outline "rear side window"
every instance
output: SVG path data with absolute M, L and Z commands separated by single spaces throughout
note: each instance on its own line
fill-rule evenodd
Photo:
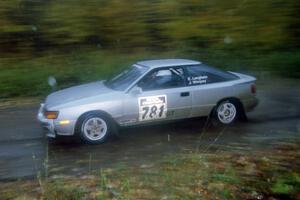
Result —
M 207 66 L 202 64 L 203 65 L 198 65 L 188 66 L 186 67 L 187 75 L 187 81 L 188 85 L 199 85 L 213 83 L 223 82 L 227 81 L 234 80 L 238 79 L 238 77 L 228 72 L 222 71 L 212 67 Z

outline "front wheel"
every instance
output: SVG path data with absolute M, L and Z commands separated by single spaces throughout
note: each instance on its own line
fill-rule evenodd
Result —
M 80 125 L 79 135 L 82 140 L 87 143 L 92 144 L 98 144 L 102 143 L 106 141 L 110 135 L 112 127 L 111 126 L 111 120 L 107 117 L 105 115 L 93 113 L 86 116 L 82 118 L 81 122 L 79 123 Z
M 237 103 L 233 101 L 227 100 L 225 100 L 218 104 L 214 111 L 214 115 L 213 115 L 215 123 L 225 125 L 233 124 L 236 120 L 238 117 L 239 113 L 238 113 L 240 110 Z

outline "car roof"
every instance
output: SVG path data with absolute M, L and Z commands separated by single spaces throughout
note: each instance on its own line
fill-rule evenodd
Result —
M 161 59 L 157 60 L 150 60 L 140 61 L 135 64 L 152 68 L 166 67 L 171 66 L 177 66 L 194 65 L 201 64 L 201 62 L 192 60 L 184 59 Z

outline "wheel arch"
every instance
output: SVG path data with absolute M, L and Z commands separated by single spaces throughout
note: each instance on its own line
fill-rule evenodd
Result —
M 81 127 L 81 121 L 88 115 L 95 114 L 99 114 L 103 115 L 109 119 L 113 129 L 113 131 L 115 131 L 118 129 L 116 128 L 118 125 L 117 123 L 110 114 L 102 110 L 89 110 L 91 111 L 87 111 L 81 114 L 77 119 L 75 123 L 74 135 L 78 135 L 79 132 Z
M 211 109 L 209 117 L 212 117 L 215 110 L 220 103 L 224 101 L 231 101 L 236 103 L 237 105 L 237 110 L 238 108 L 240 113 L 239 114 L 240 116 L 238 117 L 243 118 L 245 117 L 245 111 L 244 106 L 242 102 L 239 98 L 235 97 L 225 97 L 223 98 L 218 101 L 217 102 L 213 108 Z

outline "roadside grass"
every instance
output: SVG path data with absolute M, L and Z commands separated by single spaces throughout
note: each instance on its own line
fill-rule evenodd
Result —
M 154 53 L 149 53 L 145 52 L 141 53 L 129 53 L 99 50 L 97 51 L 88 49 L 85 51 L 83 50 L 74 52 L 61 54 L 55 53 L 50 53 L 37 57 L 4 58 L 0 58 L 0 100 L 2 100 L 19 97 L 43 97 L 51 92 L 51 88 L 47 82 L 49 77 L 52 76 L 56 78 L 58 85 L 56 89 L 60 89 L 88 82 L 106 79 L 121 71 L 140 60 L 150 59 L 169 58 L 176 57 L 177 53 L 176 52 Z
M 89 175 L 78 177 L 64 177 L 43 179 L 42 184 L 37 183 L 37 181 L 22 181 L 10 182 L 1 184 L 0 189 L 2 198 L 7 199 L 45 199 L 49 200 L 56 199 L 58 200 L 63 199 L 138 199 L 226 199 L 230 200 L 239 199 L 300 199 L 300 172 L 299 168 L 300 148 L 299 142 L 294 142 L 289 144 L 273 144 L 272 149 L 268 149 L 252 152 L 229 151 L 220 147 L 218 152 L 203 153 L 199 152 L 194 152 L 179 154 L 168 156 L 156 163 L 116 168 L 110 168 L 102 169 Z
M 41 96 L 35 96 L 33 97 L 17 97 L 5 98 L 1 99 L 0 97 L 0 109 L 21 107 L 30 106 L 34 106 L 38 105 L 43 101 L 43 97 Z
M 287 77 L 300 78 L 300 70 L 298 66 L 300 62 L 300 54 L 298 51 L 276 52 L 268 52 L 264 53 L 233 50 L 227 49 L 183 49 L 175 51 L 155 52 L 146 52 L 146 51 L 131 53 L 108 50 L 82 49 L 67 53 L 60 53 L 56 52 L 48 53 L 34 57 L 32 56 L 18 56 L 14 57 L 0 58 L 0 104 L 16 97 L 21 102 L 23 97 L 37 98 L 41 99 L 51 92 L 51 88 L 47 84 L 48 76 L 54 76 L 57 80 L 59 89 L 75 85 L 98 80 L 105 79 L 120 71 L 139 60 L 149 59 L 172 58 L 187 58 L 200 60 L 210 65 L 228 70 L 245 72 L 259 76 L 267 71 L 274 75 L 278 75 L 282 77 Z
M 98 80 L 110 76 L 115 72 L 120 70 L 128 65 L 133 60 L 135 60 L 135 56 L 127 55 L 119 55 L 116 57 L 110 52 L 84 52 L 84 53 L 61 55 L 54 54 L 32 59 L 27 59 L 1 60 L 0 70 L 1 68 L 0 79 L 0 92 L 1 90 L 0 98 L 6 98 L 20 96 L 43 96 L 51 92 L 51 88 L 47 85 L 47 80 L 49 76 L 54 76 L 57 80 L 59 89 L 86 82 Z

